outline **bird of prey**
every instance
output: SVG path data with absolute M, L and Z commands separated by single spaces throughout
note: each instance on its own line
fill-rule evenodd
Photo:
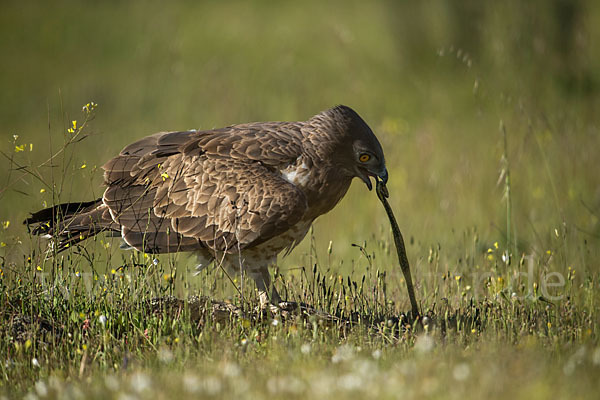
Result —
M 213 130 L 194 130 L 157 133 L 130 144 L 103 166 L 106 189 L 102 197 L 89 202 L 61 204 L 32 214 L 25 222 L 34 228 L 31 232 L 57 238 L 57 250 L 61 251 L 101 232 L 108 232 L 121 236 L 127 246 L 147 253 L 196 252 L 203 267 L 217 261 L 231 273 L 239 273 L 241 268 L 255 281 L 261 305 L 278 305 L 282 300 L 271 283 L 268 267 L 274 264 L 279 253 L 289 253 L 304 237 L 315 219 L 333 209 L 346 193 L 353 178 L 358 177 L 372 190 L 371 176 L 386 182 L 388 178 L 382 147 L 373 132 L 361 117 L 349 107 L 341 105 L 322 112 L 303 122 L 261 122 L 241 124 Z

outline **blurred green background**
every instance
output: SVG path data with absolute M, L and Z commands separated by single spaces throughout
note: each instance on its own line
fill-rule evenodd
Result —
M 81 107 L 92 100 L 98 104 L 95 118 L 86 130 L 91 135 L 76 146 L 65 173 L 45 167 L 35 169 L 49 182 L 53 173 L 67 178 L 60 201 L 86 200 L 101 194 L 101 173 L 93 171 L 128 143 L 159 130 L 208 129 L 242 122 L 272 120 L 303 120 L 337 103 L 352 106 L 369 123 L 382 142 L 390 171 L 391 202 L 406 238 L 416 246 L 408 249 L 418 266 L 430 247 L 455 248 L 457 258 L 477 229 L 483 252 L 495 240 L 506 246 L 506 205 L 502 178 L 504 146 L 500 123 L 506 127 L 511 178 L 512 232 L 519 254 L 563 248 L 564 265 L 585 264 L 598 256 L 600 200 L 599 148 L 600 39 L 600 3 L 592 0 L 493 1 L 426 1 L 254 1 L 131 1 L 57 1 L 3 2 L 0 8 L 0 122 L 2 161 L 0 176 L 0 217 L 6 258 L 20 258 L 29 242 L 21 222 L 28 213 L 52 202 L 51 190 L 40 194 L 41 182 L 15 168 L 19 165 L 39 165 L 61 146 L 72 120 L 83 120 Z M 316 222 L 315 233 L 317 250 L 324 253 L 332 239 L 334 257 L 360 256 L 350 245 L 386 235 L 386 215 L 375 197 L 358 180 L 338 208 Z M 298 263 L 309 247 L 306 240 L 288 262 Z M 26 151 L 14 152 L 23 143 Z

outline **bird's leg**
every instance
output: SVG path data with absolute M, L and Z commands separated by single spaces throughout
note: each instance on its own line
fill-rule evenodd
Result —
M 281 300 L 281 299 L 275 287 L 271 285 L 271 280 L 268 268 L 261 268 L 257 270 L 253 270 L 249 271 L 250 275 L 255 282 L 258 292 L 260 304 L 260 309 L 265 309 L 271 304 L 278 304 Z M 268 294 L 269 288 L 272 286 L 272 292 L 270 298 Z
M 260 304 L 260 308 L 263 310 L 269 308 L 274 314 L 281 310 L 290 311 L 296 309 L 298 305 L 293 302 L 282 301 L 280 296 L 274 285 L 272 284 L 268 268 L 263 268 L 248 272 L 255 282 L 258 292 Z M 270 298 L 268 295 L 269 287 L 271 290 Z

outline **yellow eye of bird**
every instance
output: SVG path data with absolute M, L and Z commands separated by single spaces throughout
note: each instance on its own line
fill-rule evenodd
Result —
M 371 156 L 367 154 L 363 154 L 361 155 L 360 155 L 359 159 L 361 162 L 365 162 L 369 161 L 370 157 Z

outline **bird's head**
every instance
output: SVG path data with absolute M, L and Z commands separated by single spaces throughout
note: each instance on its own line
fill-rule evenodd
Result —
M 370 128 L 362 118 L 353 110 L 346 106 L 338 106 L 327 111 L 335 123 L 338 133 L 340 142 L 339 151 L 334 156 L 339 166 L 348 174 L 353 177 L 357 177 L 364 181 L 370 191 L 372 188 L 371 177 L 378 178 L 387 183 L 388 177 L 383 150 L 378 140 Z

